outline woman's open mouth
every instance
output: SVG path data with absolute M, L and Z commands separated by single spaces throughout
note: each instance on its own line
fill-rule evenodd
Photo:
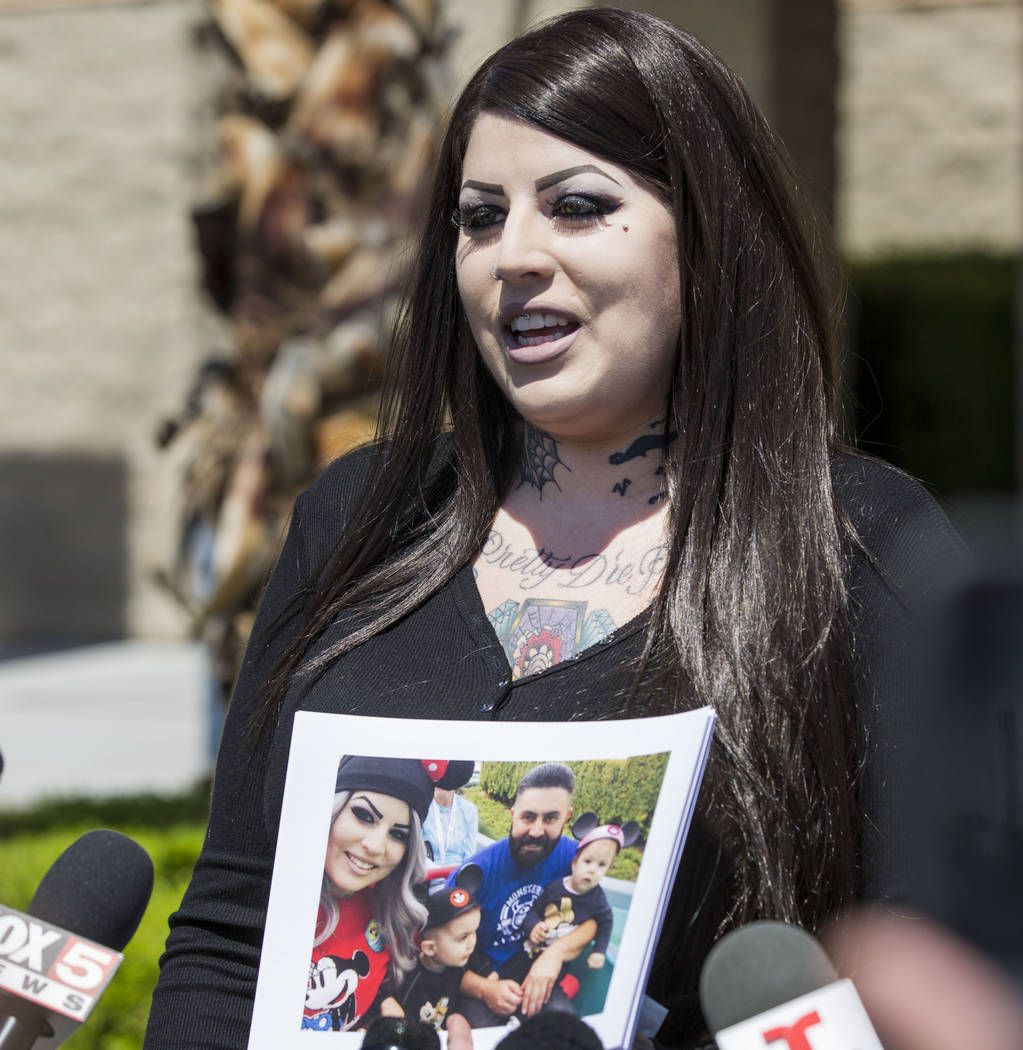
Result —
M 577 321 L 565 315 L 547 311 L 515 313 L 505 325 L 506 345 L 509 355 L 515 361 L 526 364 L 539 363 L 552 359 L 567 349 L 580 326 Z

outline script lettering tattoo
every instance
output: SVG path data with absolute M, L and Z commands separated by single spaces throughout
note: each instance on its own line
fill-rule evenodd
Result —
M 614 485 L 612 491 L 617 493 L 624 498 L 626 490 L 631 483 L 631 479 L 625 477 L 622 481 Z
M 558 454 L 557 442 L 549 434 L 527 423 L 525 429 L 525 442 L 521 464 L 521 473 L 519 485 L 528 484 L 536 488 L 541 499 L 544 485 L 551 482 L 560 490 L 560 486 L 553 474 L 558 465 L 570 471 Z
M 636 595 L 654 587 L 660 579 L 666 562 L 667 547 L 658 544 L 637 555 L 625 549 L 612 555 L 592 553 L 581 556 L 557 553 L 544 547 L 520 549 L 505 540 L 500 532 L 492 529 L 481 551 L 481 560 L 517 578 L 519 591 L 534 591 L 543 585 L 547 591 L 577 591 L 588 586 L 600 583 L 622 587 L 627 594 Z

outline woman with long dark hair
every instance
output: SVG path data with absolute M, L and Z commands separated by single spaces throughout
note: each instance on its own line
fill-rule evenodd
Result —
M 917 569 L 960 547 L 941 512 L 912 480 L 841 449 L 836 428 L 839 290 L 782 151 L 736 77 L 693 37 L 652 16 L 596 7 L 569 13 L 511 42 L 482 65 L 456 104 L 429 199 L 410 297 L 396 335 L 376 446 L 333 464 L 299 501 L 234 694 L 217 773 L 209 838 L 169 940 L 146 1047 L 244 1046 L 258 959 L 292 720 L 296 709 L 422 718 L 566 721 L 634 717 L 712 704 L 719 718 L 710 764 L 648 990 L 671 1010 L 660 1037 L 669 1046 L 691 1045 L 704 1031 L 695 994 L 700 964 L 716 935 L 754 917 L 782 918 L 813 928 L 846 901 L 886 891 L 888 834 L 880 801 L 887 722 L 905 684 L 902 647 Z
M 412 759 L 385 759 L 358 755 L 345 757 L 338 769 L 302 1024 L 304 1030 L 337 1031 L 366 1026 L 362 1018 L 373 1008 L 386 976 L 398 988 L 418 958 L 416 939 L 426 920 L 426 909 L 412 891 L 425 878 L 426 858 L 422 829 L 437 777 L 431 777 L 426 764 Z M 347 968 L 339 970 L 339 957 Z

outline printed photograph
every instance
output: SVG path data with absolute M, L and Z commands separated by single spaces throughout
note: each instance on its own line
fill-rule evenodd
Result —
M 528 993 L 537 980 L 553 974 L 553 989 L 541 1009 L 569 1011 L 581 1016 L 602 1012 L 669 755 L 664 753 L 619 760 L 482 762 L 346 756 L 338 764 L 302 1021 L 303 1029 L 334 1032 L 363 1029 L 378 1016 L 409 1017 L 442 1031 L 450 1014 L 461 1013 L 475 1029 L 515 1025 L 534 1009 Z
M 356 1050 L 368 1028 L 381 1018 L 402 1018 L 432 1027 L 445 1045 L 448 1021 L 458 1014 L 473 1030 L 476 1050 L 489 1050 L 522 1021 L 542 1011 L 563 1011 L 585 1019 L 605 1045 L 628 1045 L 634 1032 L 652 949 L 686 836 L 713 729 L 713 712 L 701 711 L 620 723 L 572 723 L 570 735 L 546 724 L 484 722 L 448 723 L 302 713 L 295 718 L 248 1050 L 279 1050 L 316 1045 Z

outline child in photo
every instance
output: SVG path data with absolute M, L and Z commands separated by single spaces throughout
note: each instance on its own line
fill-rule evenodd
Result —
M 579 818 L 573 826 L 573 834 L 581 840 L 572 861 L 570 874 L 549 882 L 526 916 L 523 927 L 528 932 L 520 958 L 520 967 L 524 976 L 532 962 L 546 947 L 590 919 L 596 922 L 596 935 L 586 963 L 592 969 L 601 969 L 604 965 L 613 925 L 612 908 L 600 884 L 620 850 L 635 841 L 639 833 L 639 826 L 632 821 L 623 828 L 613 824 L 597 825 L 596 814 L 588 813 Z
M 454 887 L 445 887 L 430 895 L 427 901 L 427 920 L 419 939 L 419 957 L 417 967 L 397 991 L 392 991 L 379 1008 L 383 1016 L 404 1017 L 423 1022 L 438 1030 L 443 1028 L 456 998 L 459 994 L 462 977 L 476 946 L 477 932 L 481 918 L 480 906 L 473 894 L 480 884 L 481 872 L 478 866 L 470 864 L 463 868 Z

